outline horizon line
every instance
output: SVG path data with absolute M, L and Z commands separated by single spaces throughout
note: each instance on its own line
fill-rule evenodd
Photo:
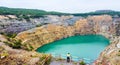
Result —
M 107 9 L 102 9 L 94 10 L 86 12 L 69 12 L 57 11 L 58 10 L 55 11 L 51 10 L 47 10 L 35 8 L 29 8 L 17 7 L 12 7 L 4 6 L 0 6 L 1 7 L 11 8 L 20 9 L 31 9 L 38 10 L 42 10 L 48 12 L 53 12 L 66 13 L 74 14 L 81 13 L 87 13 L 99 11 L 105 10 L 108 11 L 106 10 L 114 11 L 118 12 L 119 10 Z

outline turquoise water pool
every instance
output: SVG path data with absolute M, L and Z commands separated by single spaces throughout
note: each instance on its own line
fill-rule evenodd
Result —
M 69 53 L 71 54 L 72 58 L 72 60 L 77 61 L 81 60 L 82 59 L 86 60 L 84 61 L 88 63 L 92 62 L 97 59 L 100 54 L 105 48 L 105 47 L 109 45 L 109 40 L 103 36 L 99 35 L 76 35 L 78 36 L 74 36 L 63 39 L 53 42 L 49 44 L 44 45 L 36 50 L 37 52 L 44 53 L 52 54 L 54 56 L 61 56 L 62 58 L 66 58 L 66 54 Z

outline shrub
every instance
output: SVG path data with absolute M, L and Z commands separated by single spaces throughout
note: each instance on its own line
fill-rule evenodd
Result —
M 11 47 L 15 48 L 19 49 L 17 48 L 21 48 L 21 40 L 11 39 L 8 41 L 4 41 L 4 43 L 5 43 Z
M 60 57 L 56 59 L 56 61 L 60 61 L 64 60 Z
M 77 65 L 77 62 L 74 62 L 75 65 Z
M 49 65 L 51 61 L 52 56 L 51 55 L 42 54 L 42 57 L 40 57 L 40 60 L 39 60 L 40 62 L 38 62 L 38 65 Z M 42 62 L 44 62 L 42 63 Z M 44 64 L 43 63 L 44 63 Z
M 12 43 L 11 43 L 8 41 L 4 41 L 5 44 L 10 46 L 11 47 L 12 47 Z
M 5 34 L 6 36 L 11 38 L 15 38 L 17 34 L 15 33 L 11 34 Z
M 117 55 L 120 56 L 120 54 Z
M 21 40 L 16 40 L 12 43 L 14 43 L 13 46 L 13 48 L 21 48 Z
M 29 43 L 27 49 L 28 51 L 32 51 L 34 49 Z
M 83 61 L 79 61 L 81 62 L 78 64 L 82 65 L 86 65 L 87 64 Z
M 38 24 L 37 26 L 36 24 L 36 27 L 40 27 L 41 25 L 42 24 Z
M 7 51 L 3 51 L 0 55 L 5 57 L 9 55 Z
M 49 65 L 51 61 L 52 56 L 49 56 L 47 60 L 45 61 L 45 65 Z
M 40 59 L 40 61 L 44 60 L 46 57 L 46 55 L 44 53 Z
M 0 52 L 4 50 L 4 48 L 2 47 L 0 47 Z
M 5 33 L 1 33 L 4 35 L 5 35 L 8 41 L 3 41 L 3 42 L 13 48 L 18 48 L 16 49 L 21 48 L 21 44 L 22 46 L 21 41 L 22 40 L 19 40 L 15 39 L 15 38 L 17 34 L 16 33 L 12 34 L 8 33 L 9 34 Z
M 17 34 L 15 33 L 10 33 L 12 34 L 8 33 L 1 32 L 0 34 L 4 35 L 10 38 L 15 38 Z

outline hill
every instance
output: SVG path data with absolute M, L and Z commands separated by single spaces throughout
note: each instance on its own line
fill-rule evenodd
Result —
M 94 12 L 99 12 L 104 13 L 102 12 L 106 13 L 111 12 L 116 12 L 113 10 L 97 10 Z
M 36 18 L 41 17 L 45 15 L 60 15 L 58 16 L 63 15 L 70 15 L 79 16 L 86 17 L 90 15 L 92 16 L 93 15 L 107 15 L 105 14 L 113 16 L 117 15 L 120 16 L 120 12 L 119 11 L 109 10 L 97 10 L 93 12 L 83 13 L 66 13 L 56 12 L 54 11 L 50 12 L 42 10 L 34 9 L 30 9 L 16 8 L 10 8 L 4 7 L 0 7 L 0 15 L 15 15 L 19 18 L 26 18 L 24 19 L 32 18 Z
M 29 9 L 15 8 L 10 8 L 4 7 L 0 7 L 0 15 L 16 15 L 17 17 L 21 17 L 25 18 L 29 17 L 34 18 L 40 17 L 44 15 L 64 15 L 66 13 L 55 12 L 51 11 L 53 12 L 48 12 L 43 10 L 33 9 Z
M 90 15 L 92 16 L 93 15 L 111 15 L 113 18 L 116 14 L 117 15 L 120 17 L 120 12 L 119 11 L 109 10 L 97 10 L 93 12 L 83 13 L 74 13 L 71 15 L 80 16 L 86 17 Z

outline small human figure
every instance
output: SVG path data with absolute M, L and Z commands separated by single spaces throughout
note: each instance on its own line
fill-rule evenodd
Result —
M 71 57 L 70 53 L 67 53 L 67 61 L 69 64 L 70 60 L 70 55 Z

